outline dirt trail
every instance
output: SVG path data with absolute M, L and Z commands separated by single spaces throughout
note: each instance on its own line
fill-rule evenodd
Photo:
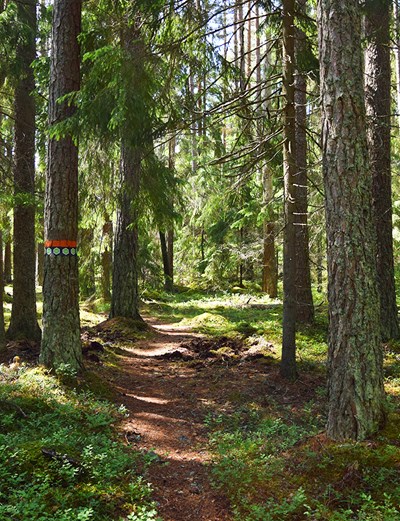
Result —
M 211 460 L 206 448 L 206 433 L 204 425 L 207 404 L 221 400 L 221 387 L 217 371 L 210 367 L 194 367 L 190 364 L 157 358 L 176 351 L 182 343 L 187 342 L 198 336 L 186 329 L 172 324 L 164 325 L 151 323 L 157 333 L 153 339 L 138 342 L 128 349 L 123 362 L 123 367 L 114 385 L 122 396 L 122 401 L 131 414 L 124 426 L 126 440 L 138 449 L 149 452 L 153 455 L 154 461 L 150 467 L 147 476 L 154 489 L 154 498 L 157 502 L 159 513 L 164 521 L 228 521 L 232 519 L 227 500 L 211 488 L 208 464 Z

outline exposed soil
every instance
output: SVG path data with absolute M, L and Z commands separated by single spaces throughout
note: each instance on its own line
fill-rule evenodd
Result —
M 164 521 L 231 521 L 233 518 L 228 501 L 222 492 L 212 487 L 211 456 L 207 449 L 207 429 L 205 422 L 207 415 L 218 413 L 230 414 L 243 404 L 256 403 L 267 411 L 280 404 L 296 414 L 306 402 L 315 396 L 315 388 L 323 383 L 323 378 L 309 375 L 291 384 L 280 378 L 278 368 L 271 354 L 275 347 L 260 337 L 244 341 L 239 338 L 218 337 L 210 339 L 175 324 L 161 324 L 152 319 L 147 319 L 148 329 L 153 331 L 152 339 L 136 340 L 129 324 L 124 324 L 125 329 L 119 330 L 120 324 L 113 324 L 107 321 L 94 328 L 85 328 L 82 334 L 83 352 L 86 363 L 100 364 L 108 349 L 117 351 L 120 358 L 119 365 L 102 369 L 102 377 L 106 377 L 118 396 L 118 401 L 126 406 L 129 416 L 121 428 L 125 442 L 151 459 L 146 475 L 153 488 L 159 514 Z M 33 363 L 37 361 L 39 349 L 37 345 L 21 342 L 12 342 L 3 353 L 1 361 L 9 362 L 18 354 L 23 362 Z
M 309 383 L 292 385 L 281 382 L 275 365 L 265 357 L 254 357 L 241 354 L 243 347 L 240 340 L 222 339 L 210 340 L 197 335 L 189 330 L 173 324 L 161 324 L 149 320 L 155 332 L 153 339 L 139 341 L 125 347 L 121 366 L 112 372 L 110 380 L 130 414 L 123 427 L 126 442 L 150 456 L 153 461 L 146 476 L 153 487 L 159 513 L 164 521 L 230 521 L 232 517 L 227 499 L 211 486 L 211 457 L 207 449 L 207 431 L 204 421 L 209 412 L 228 412 L 237 408 L 238 404 L 255 401 L 268 408 L 268 399 L 279 400 L 294 407 L 308 400 L 311 392 Z M 217 352 L 222 348 L 222 354 Z

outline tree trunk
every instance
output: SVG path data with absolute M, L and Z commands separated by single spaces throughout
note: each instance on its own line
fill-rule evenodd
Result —
M 296 135 L 296 164 L 297 168 L 296 183 L 296 221 L 295 225 L 296 233 L 296 321 L 302 323 L 312 323 L 314 320 L 314 311 L 311 284 L 309 250 L 308 213 L 307 147 L 307 137 L 306 133 L 307 117 L 306 111 L 307 97 L 306 93 L 307 85 L 306 75 L 298 70 L 295 76 Z M 296 29 L 296 61 L 299 54 L 304 51 L 306 36 L 302 30 Z
M 134 149 L 123 139 L 121 146 L 120 174 L 121 178 L 121 189 L 115 234 L 114 245 L 113 279 L 110 318 L 119 316 L 136 319 L 140 319 L 138 304 L 138 266 L 137 262 L 138 248 L 138 230 L 137 221 L 138 217 L 137 204 L 140 182 L 141 155 L 138 149 Z
M 394 20 L 394 36 L 395 44 L 394 49 L 395 53 L 396 75 L 396 93 L 397 117 L 400 122 L 400 16 L 399 9 L 398 0 L 393 0 Z
M 271 203 L 273 197 L 272 172 L 266 167 L 264 167 L 263 174 L 263 200 L 265 208 L 268 210 L 268 217 L 263 224 L 263 268 L 262 291 L 266 292 L 270 298 L 277 298 L 277 290 L 278 278 L 276 262 L 275 233 L 275 224 L 272 209 L 267 207 L 271 205 Z
M 365 120 L 363 73 L 361 43 L 361 11 L 357 0 L 319 0 L 319 33 L 322 110 L 322 132 L 323 168 L 326 204 L 329 315 L 330 320 L 328 362 L 328 378 L 329 400 L 327 435 L 336 440 L 352 439 L 361 440 L 376 432 L 384 421 L 384 397 L 379 308 L 379 299 L 376 281 L 376 242 L 371 203 L 372 197 L 372 183 L 368 161 Z
M 324 262 L 323 251 L 322 242 L 321 238 L 317 238 L 317 265 L 316 269 L 317 273 L 317 289 L 318 293 L 322 293 L 323 289 L 323 260 Z
M 174 284 L 174 232 L 173 228 L 172 228 L 167 231 L 167 245 L 168 259 L 169 273 L 169 277 L 171 281 L 171 291 L 173 290 Z
M 295 0 L 283 0 L 283 93 L 285 98 L 284 119 L 284 143 L 283 150 L 284 172 L 284 208 L 285 218 L 283 262 L 283 328 L 282 357 L 280 371 L 285 378 L 294 379 L 297 375 L 296 360 L 296 240 L 295 219 L 296 197 L 295 189 L 296 169 L 296 139 L 295 116 L 294 83 L 295 34 L 294 27 L 294 16 Z
M 122 131 L 121 140 L 120 165 L 120 182 L 119 203 L 114 240 L 114 250 L 112 292 L 110 318 L 118 316 L 141 320 L 139 312 L 138 267 L 138 201 L 140 186 L 141 162 L 144 149 L 148 144 L 145 136 L 149 134 L 148 119 L 145 106 L 140 109 L 144 112 L 139 122 L 140 128 L 132 129 L 126 124 Z M 141 37 L 137 19 L 124 30 L 121 41 L 126 57 L 126 61 L 123 71 L 126 90 L 139 88 L 142 77 L 146 52 Z M 125 116 L 129 119 L 129 113 Z
M 4 281 L 3 258 L 3 235 L 0 230 L 0 351 L 4 351 L 5 347 L 5 331 L 4 310 Z
M 40 361 L 49 367 L 57 368 L 65 364 L 76 370 L 82 366 L 82 354 L 80 336 L 78 266 L 76 251 L 78 226 L 78 150 L 71 136 L 67 135 L 58 140 L 50 138 L 49 145 L 45 200 L 45 245 L 46 251 L 44 267 L 43 300 L 43 335 Z M 78 39 L 81 26 L 81 0 L 55 0 L 53 10 L 53 24 L 49 103 L 49 124 L 53 125 L 62 121 L 71 116 L 75 110 L 73 106 L 65 102 L 58 103 L 59 98 L 80 89 L 80 63 Z
M 12 281 L 12 242 L 10 238 L 6 241 L 5 245 L 4 260 L 4 280 L 5 284 L 10 284 Z
M 112 261 L 112 254 L 106 247 L 104 251 L 101 255 L 102 273 L 102 295 L 105 302 L 111 302 L 111 287 L 110 283 L 111 279 Z
M 171 276 L 171 270 L 169 250 L 168 240 L 168 236 L 164 231 L 159 231 L 160 242 L 162 255 L 165 284 L 164 283 L 165 290 L 169 292 L 173 290 L 173 282 Z
M 367 4 L 367 12 L 365 20 L 365 29 L 368 42 L 366 51 L 365 78 L 367 121 L 367 132 L 372 180 L 373 210 L 375 222 L 377 241 L 377 269 L 382 338 L 385 342 L 390 339 L 399 337 L 399 325 L 396 298 L 394 272 L 392 225 L 391 156 L 391 78 L 390 55 L 390 0 L 370 0 Z
M 40 342 L 41 332 L 37 321 L 35 283 L 36 275 L 35 212 L 34 193 L 35 171 L 35 103 L 33 93 L 35 86 L 33 71 L 31 65 L 36 55 L 36 0 L 27 0 L 22 4 L 18 4 L 18 17 L 26 28 L 26 38 L 17 47 L 17 58 L 21 67 L 20 76 L 15 91 L 14 115 L 15 119 L 14 144 L 14 160 L 13 169 L 15 202 L 14 207 L 14 223 L 13 228 L 14 246 L 13 250 L 14 260 L 13 302 L 10 323 L 6 336 L 10 339 L 16 339 L 23 338 Z
M 173 222 L 167 232 L 167 241 L 168 263 L 169 270 L 168 275 L 170 283 L 168 291 L 173 291 L 174 285 L 174 227 Z M 176 142 L 176 137 L 177 136 L 173 135 L 169 142 L 169 168 L 175 171 Z M 174 202 L 172 202 L 172 206 L 174 206 Z
M 102 274 L 101 278 L 102 290 L 102 295 L 105 302 L 111 302 L 111 283 L 112 261 L 112 253 L 113 231 L 113 225 L 111 220 L 108 214 L 105 214 L 104 224 L 102 232 L 102 243 L 104 239 L 106 242 L 105 248 L 101 255 Z
M 37 244 L 37 285 L 39 286 L 43 286 L 44 272 L 44 244 L 45 243 L 41 242 Z
M 87 298 L 92 297 L 96 292 L 95 269 L 95 260 L 92 251 L 94 236 L 94 232 L 92 228 L 84 229 L 81 228 L 79 232 L 80 252 L 81 261 L 80 264 L 79 276 L 80 282 L 79 286 L 82 297 Z

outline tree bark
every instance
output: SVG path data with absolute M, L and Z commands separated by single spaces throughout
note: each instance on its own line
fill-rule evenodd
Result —
M 121 146 L 120 174 L 121 178 L 121 189 L 115 234 L 111 309 L 110 318 L 119 316 L 141 320 L 138 305 L 138 265 L 137 261 L 138 251 L 138 219 L 137 202 L 139 193 L 141 160 L 141 154 L 139 150 L 134 148 L 123 139 Z
M 168 264 L 169 270 L 168 274 L 169 280 L 168 290 L 173 292 L 174 286 L 174 224 L 172 223 L 170 227 L 167 231 L 167 238 L 166 236 L 168 259 Z M 176 135 L 174 134 L 169 142 L 169 167 L 171 170 L 175 170 L 176 148 Z M 172 208 L 174 205 L 174 200 L 172 203 Z
M 104 250 L 101 255 L 102 275 L 101 279 L 102 287 L 102 295 L 105 302 L 111 302 L 111 283 L 112 261 L 112 250 L 113 228 L 112 222 L 107 213 L 105 216 L 105 222 L 103 226 L 102 239 L 106 241 L 106 245 Z M 110 251 L 108 248 L 109 245 Z
M 4 278 L 5 284 L 8 284 L 12 282 L 12 242 L 10 238 L 6 241 L 5 245 L 4 260 Z
M 329 319 L 328 381 L 329 401 L 327 435 L 336 440 L 352 439 L 361 440 L 376 432 L 385 420 L 382 357 L 380 338 L 379 301 L 376 280 L 376 241 L 371 204 L 372 198 L 372 181 L 369 167 L 366 135 L 361 37 L 361 11 L 357 0 L 320 0 L 318 13 L 319 25 L 320 69 L 322 106 L 322 140 L 327 232 Z
M 111 279 L 112 263 L 112 254 L 106 247 L 104 251 L 101 255 L 102 273 L 102 295 L 105 302 L 111 302 L 111 287 L 110 283 Z
M 138 269 L 138 218 L 139 214 L 138 201 L 140 186 L 141 164 L 144 148 L 150 144 L 147 140 L 150 133 L 148 115 L 143 105 L 141 118 L 136 123 L 139 128 L 132 129 L 128 123 L 130 115 L 126 114 L 126 121 L 121 134 L 120 169 L 120 182 L 119 203 L 114 240 L 114 250 L 112 292 L 110 318 L 118 316 L 141 320 L 139 312 Z M 138 90 L 144 71 L 144 62 L 146 58 L 146 52 L 139 29 L 140 17 L 138 17 L 124 29 L 121 40 L 126 60 L 122 71 L 124 84 L 128 97 L 129 89 Z M 140 96 L 136 91 L 130 96 Z
M 283 150 L 284 172 L 284 208 L 285 218 L 283 264 L 283 328 L 282 357 L 280 371 L 285 378 L 293 379 L 297 376 L 296 359 L 296 239 L 295 220 L 296 198 L 295 184 L 296 174 L 296 144 L 294 82 L 295 37 L 294 18 L 295 0 L 283 0 L 283 91 L 285 104 L 284 113 L 284 141 Z
M 399 326 L 395 286 L 394 271 L 392 225 L 391 150 L 391 77 L 390 54 L 390 0 L 369 0 L 366 5 L 365 31 L 368 42 L 366 51 L 365 74 L 365 85 L 367 120 L 367 131 L 369 155 L 372 177 L 372 198 L 377 240 L 377 265 L 378 287 L 380 299 L 381 332 L 383 341 L 399 337 Z
M 276 262 L 275 233 L 275 223 L 272 209 L 268 208 L 271 204 L 273 196 L 272 173 L 267 167 L 264 167 L 263 172 L 263 203 L 268 212 L 268 216 L 263 224 L 263 269 L 262 290 L 268 294 L 270 298 L 277 298 L 277 292 L 278 276 Z
M 14 192 L 15 201 L 13 230 L 14 246 L 13 250 L 14 260 L 13 300 L 10 324 L 6 335 L 10 339 L 18 339 L 23 338 L 40 342 L 41 332 L 37 321 L 35 284 L 36 276 L 35 211 L 34 193 L 35 173 L 35 103 L 33 93 L 35 86 L 33 71 L 31 65 L 36 55 L 36 0 L 28 0 L 18 4 L 18 16 L 26 31 L 25 39 L 17 46 L 17 58 L 21 67 L 20 76 L 15 91 L 14 114 L 15 119 L 14 142 L 14 162 L 13 166 Z
M 96 292 L 95 267 L 95 260 L 92 251 L 94 236 L 93 228 L 82 229 L 82 227 L 79 232 L 80 252 L 81 260 L 79 274 L 80 284 L 79 284 L 81 296 L 84 298 L 92 297 Z
M 314 320 L 314 311 L 311 284 L 309 250 L 308 205 L 307 152 L 307 136 L 306 132 L 307 120 L 306 106 L 307 102 L 307 76 L 298 69 L 295 76 L 295 98 L 296 120 L 296 164 L 297 168 L 296 181 L 296 259 L 296 322 L 311 324 Z M 296 33 L 296 62 L 300 53 L 304 52 L 305 42 L 305 33 L 297 28 Z M 301 6 L 303 11 L 305 3 Z
M 54 369 L 66 364 L 76 371 L 82 366 L 82 354 L 80 336 L 78 266 L 76 248 L 78 225 L 78 150 L 71 136 L 67 135 L 58 140 L 53 138 L 49 140 L 48 165 L 46 177 L 45 208 L 45 243 L 46 251 L 44 267 L 43 300 L 43 335 L 40 359 L 43 364 Z M 80 61 L 78 39 L 81 27 L 81 0 L 55 0 L 53 10 L 53 25 L 50 80 L 49 121 L 50 126 L 62 122 L 74 113 L 74 106 L 65 102 L 59 103 L 59 98 L 80 89 Z
M 41 242 L 37 244 L 37 285 L 39 286 L 43 286 L 44 272 L 44 244 L 45 243 Z
M 393 0 L 394 24 L 394 38 L 395 42 L 394 50 L 395 54 L 396 76 L 396 95 L 397 117 L 400 122 L 400 16 L 399 9 L 398 0 Z
M 160 243 L 163 263 L 164 279 L 164 287 L 166 291 L 173 291 L 173 285 L 171 277 L 171 272 L 170 259 L 168 243 L 167 238 L 168 240 L 168 236 L 164 231 L 159 231 Z
M 3 257 L 3 235 L 1 230 L 0 233 L 0 352 L 5 349 L 5 331 L 4 310 L 4 280 Z

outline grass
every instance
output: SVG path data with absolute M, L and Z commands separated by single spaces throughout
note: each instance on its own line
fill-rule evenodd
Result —
M 181 293 L 171 294 L 160 292 L 146 295 L 144 308 L 145 312 L 162 320 L 179 323 L 189 326 L 195 331 L 212 336 L 245 336 L 260 335 L 276 345 L 277 359 L 280 359 L 280 350 L 282 339 L 282 303 L 278 300 L 272 300 L 264 294 L 239 294 L 223 292 L 212 293 L 198 292 L 189 290 Z M 324 365 L 327 347 L 326 341 L 327 335 L 327 309 L 325 304 L 318 301 L 316 321 L 312 326 L 301 326 L 297 334 L 297 341 L 298 355 L 300 367 L 312 366 L 319 369 Z

